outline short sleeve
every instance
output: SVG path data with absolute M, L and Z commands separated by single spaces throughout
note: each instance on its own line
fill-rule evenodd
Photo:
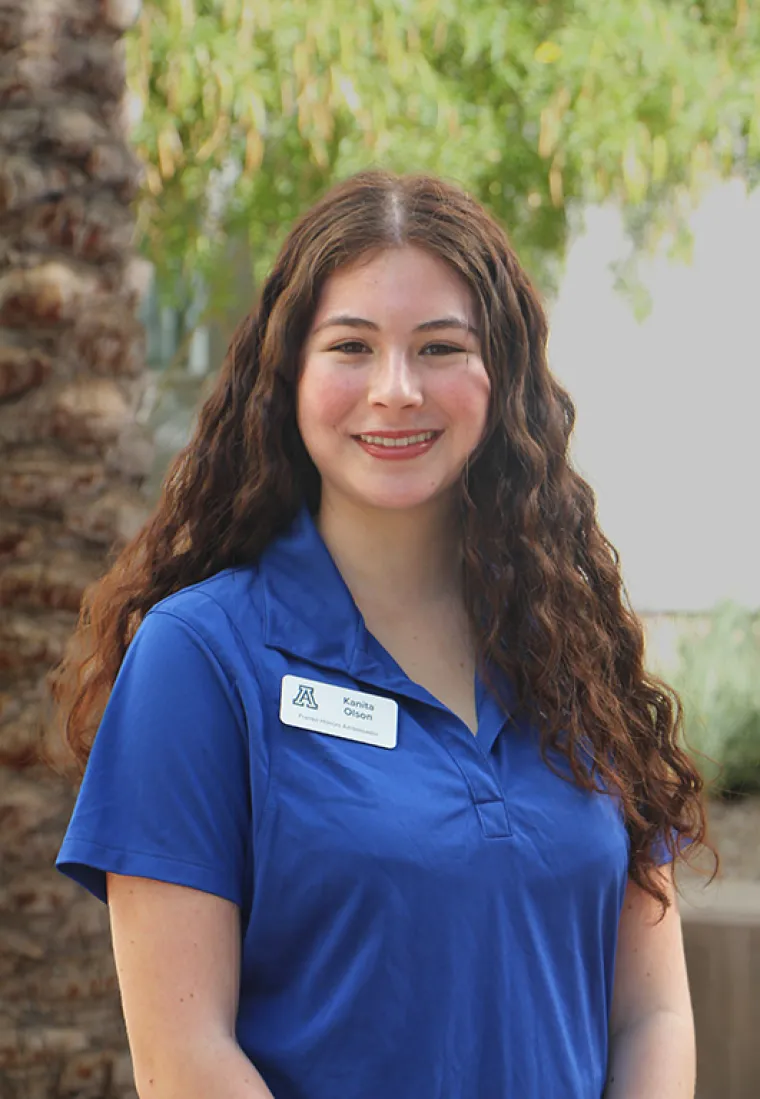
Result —
M 56 862 L 57 868 L 106 902 L 105 872 L 139 876 L 200 889 L 243 905 L 250 866 L 251 804 L 246 728 L 235 685 L 197 629 L 169 611 L 154 609 L 145 617 L 127 651 L 98 730 L 74 811 Z
M 660 834 L 655 840 L 652 846 L 652 856 L 654 861 L 657 866 L 664 866 L 674 861 L 672 852 L 669 849 L 664 835 Z M 675 828 L 671 830 L 675 845 L 675 849 L 679 856 L 687 849 L 692 842 L 690 838 L 681 836 Z

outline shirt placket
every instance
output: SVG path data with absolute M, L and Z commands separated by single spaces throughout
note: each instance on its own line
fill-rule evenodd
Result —
M 474 736 L 462 721 L 424 688 L 410 680 L 399 668 L 383 665 L 360 647 L 350 674 L 377 688 L 400 695 L 429 707 L 434 718 L 437 738 L 461 774 L 474 808 L 484 837 L 491 839 L 508 839 L 512 833 L 504 790 L 494 768 L 490 749 L 509 718 L 501 709 L 497 701 L 479 682 L 477 691 L 478 735 Z

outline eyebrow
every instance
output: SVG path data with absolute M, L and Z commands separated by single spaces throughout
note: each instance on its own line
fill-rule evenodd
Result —
M 479 339 L 480 335 L 479 331 L 461 317 L 453 316 L 448 316 L 423 322 L 415 327 L 414 331 L 430 331 L 454 328 L 468 332 Z M 314 334 L 328 327 L 338 326 L 354 328 L 364 328 L 379 332 L 379 327 L 376 323 L 364 318 L 343 314 L 329 317 L 314 329 Z

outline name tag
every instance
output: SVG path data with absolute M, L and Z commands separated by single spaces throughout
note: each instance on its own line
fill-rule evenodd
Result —
M 390 699 L 294 676 L 288 675 L 282 678 L 280 720 L 285 724 L 312 731 L 390 749 L 396 747 L 397 739 L 398 707 L 396 702 Z

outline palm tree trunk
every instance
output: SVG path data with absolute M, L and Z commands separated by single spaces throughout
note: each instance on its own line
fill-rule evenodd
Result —
M 134 224 L 130 209 L 141 175 L 125 134 L 125 73 L 122 34 L 138 13 L 139 0 L 0 0 L 0 759 L 0 1099 L 86 1096 L 101 1099 L 135 1095 L 111 956 L 106 910 L 55 872 L 52 864 L 74 801 L 72 787 L 38 762 L 34 751 L 44 719 L 47 675 L 73 626 L 85 586 L 106 570 L 109 549 L 133 533 L 145 513 L 139 490 L 151 453 L 134 418 L 145 374 L 142 332 L 135 315 L 144 269 L 131 252 Z

